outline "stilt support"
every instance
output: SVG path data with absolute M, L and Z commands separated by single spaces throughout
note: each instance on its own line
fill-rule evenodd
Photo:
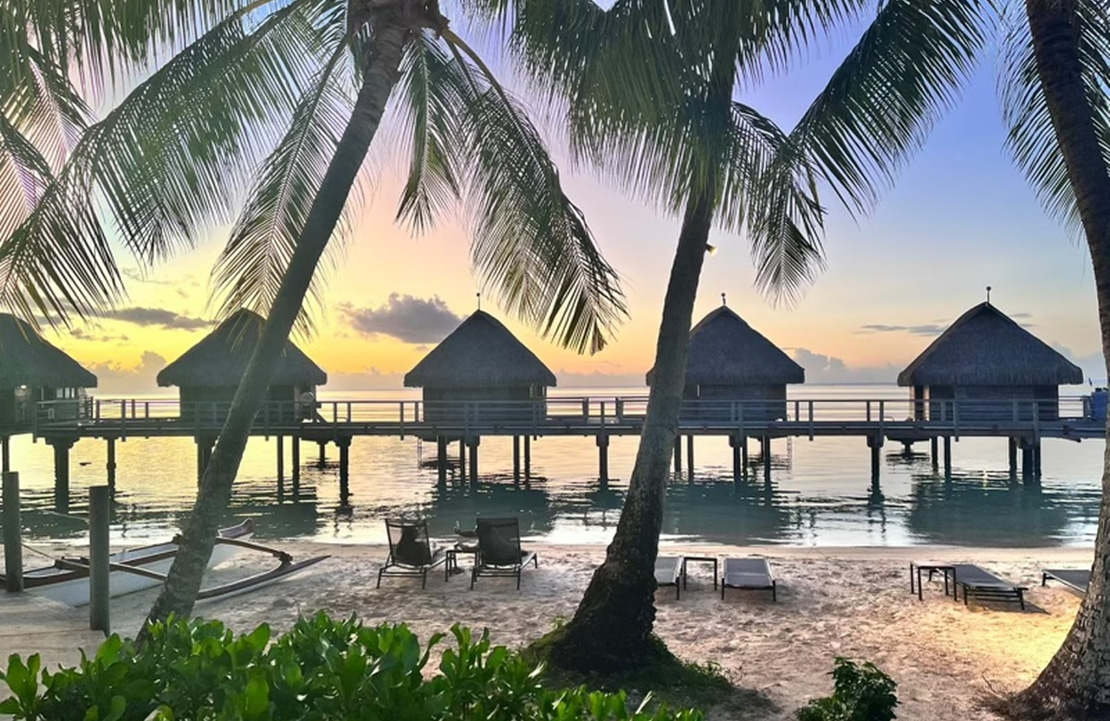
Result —
M 110 611 L 110 591 L 109 538 L 111 491 L 107 486 L 94 486 L 89 489 L 89 611 L 90 629 L 102 631 L 107 636 L 111 634 Z
M 327 441 L 318 441 L 319 450 L 318 461 L 318 468 L 323 469 L 326 464 L 326 455 Z
M 513 474 L 514 482 L 519 482 L 521 473 L 520 440 L 520 436 L 516 435 L 512 436 L 513 450 Z
M 694 467 L 695 463 L 694 452 L 694 436 L 691 434 L 686 436 L 687 442 L 687 476 L 688 482 L 693 482 L 694 478 Z
M 284 436 L 280 435 L 276 435 L 276 463 L 277 479 L 279 486 L 283 485 L 285 472 L 284 465 Z
M 55 510 L 59 513 L 68 513 L 70 482 L 70 452 L 77 439 L 73 438 L 50 438 L 46 442 L 52 446 L 54 454 L 55 484 Z
M 764 478 L 765 482 L 770 482 L 771 478 L 771 440 L 769 436 L 763 436 L 760 440 L 762 460 L 763 464 Z
M 460 438 L 459 443 L 459 459 L 458 463 L 460 480 L 465 481 L 467 477 L 467 463 L 466 444 L 464 440 Z
M 607 434 L 599 434 L 596 438 L 596 443 L 598 448 L 599 470 L 599 479 L 602 484 L 607 484 L 609 480 L 609 466 L 608 462 L 609 438 Z
M 952 463 L 951 460 L 951 436 L 945 436 L 943 440 L 943 449 L 944 475 L 946 479 L 951 478 Z
M 469 461 L 470 481 L 471 485 L 477 483 L 478 477 L 478 448 L 480 444 L 480 436 L 475 435 L 468 438 L 466 443 L 469 447 Z
M 734 434 L 729 436 L 729 444 L 732 450 L 732 466 L 733 482 L 736 486 L 740 484 L 742 477 L 741 442 L 743 442 L 740 436 Z
M 294 498 L 298 498 L 300 491 L 300 469 L 301 465 L 300 452 L 301 438 L 297 435 L 291 436 L 291 471 L 292 491 Z
M 3 472 L 2 503 L 3 534 L 5 565 L 5 583 L 7 592 L 19 592 L 23 590 L 23 572 L 19 475 L 15 472 Z
M 0 436 L 0 472 L 5 473 L 10 472 L 10 436 Z
M 524 456 L 524 472 L 526 480 L 530 478 L 531 468 L 531 436 L 526 435 L 523 440 L 524 442 L 523 452 Z
M 1017 454 L 1018 444 L 1017 439 L 1010 437 L 1008 440 L 1008 466 L 1009 476 L 1012 481 L 1017 478 Z
M 938 467 L 938 460 L 939 456 L 938 449 L 938 438 L 934 436 L 930 438 L 930 456 L 932 467 L 935 471 Z
M 871 463 L 871 478 L 873 483 L 877 483 L 880 476 L 881 468 L 881 450 L 883 446 L 884 440 L 882 436 L 868 436 L 867 442 L 870 449 Z
M 349 453 L 352 437 L 344 437 L 340 436 L 335 441 L 339 451 L 339 475 L 340 497 L 340 504 L 345 506 L 348 505 L 350 495 L 349 482 Z
M 115 444 L 117 439 L 113 437 L 106 437 L 106 445 L 107 457 L 106 464 L 106 469 L 107 485 L 113 494 L 116 489 L 116 471 L 117 467 L 116 458 L 116 449 Z
M 674 475 L 677 477 L 681 475 L 682 469 L 682 437 L 680 433 L 675 439 L 675 442 L 673 458 L 674 462 Z
M 447 470 L 447 439 L 443 436 L 436 436 L 437 452 L 437 482 L 441 485 L 446 484 Z

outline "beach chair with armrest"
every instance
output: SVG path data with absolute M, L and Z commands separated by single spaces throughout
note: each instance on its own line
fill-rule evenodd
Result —
M 525 551 L 521 548 L 519 522 L 516 517 L 510 518 L 478 518 L 476 526 L 477 540 L 477 549 L 476 560 L 472 570 L 470 589 L 472 589 L 479 575 L 511 577 L 515 577 L 518 591 L 520 587 L 522 570 L 531 562 L 538 569 L 538 556 L 534 553 Z
M 772 572 L 771 565 L 766 558 L 747 557 L 745 558 L 724 558 L 721 585 L 721 599 L 725 599 L 725 587 L 744 590 L 770 590 L 772 594 L 772 600 L 777 602 L 777 584 Z
M 1028 590 L 1026 587 L 1018 586 L 1005 580 L 975 564 L 953 564 L 953 577 L 956 590 L 963 589 L 965 605 L 969 604 L 970 597 L 974 596 L 977 601 L 982 600 L 1009 602 L 1016 602 L 1024 611 L 1024 592 Z
M 655 563 L 654 572 L 656 582 L 658 587 L 670 586 L 674 586 L 676 590 L 676 600 L 680 598 L 681 587 L 680 582 L 684 565 L 682 556 L 658 556 Z
M 1042 573 L 1042 586 L 1047 585 L 1047 580 L 1054 580 L 1059 582 L 1080 595 L 1086 594 L 1090 579 L 1090 569 L 1044 569 Z
M 422 581 L 422 588 L 426 588 L 427 572 L 443 564 L 445 569 L 445 581 L 447 580 L 446 549 L 433 547 L 429 540 L 426 521 L 422 520 L 385 520 L 390 551 L 385 564 L 379 570 L 376 588 L 380 588 L 383 576 L 419 576 Z

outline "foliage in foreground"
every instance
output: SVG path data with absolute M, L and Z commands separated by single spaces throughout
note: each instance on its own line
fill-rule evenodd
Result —
M 834 693 L 830 696 L 816 699 L 797 711 L 798 721 L 890 721 L 896 718 L 894 710 L 899 703 L 895 693 L 897 683 L 869 661 L 860 665 L 844 657 L 836 657 L 832 674 L 834 681 Z
M 433 648 L 444 638 L 438 633 L 424 647 L 406 625 L 363 626 L 355 617 L 338 622 L 322 613 L 301 621 L 271 644 L 268 625 L 238 637 L 217 621 L 172 621 L 152 626 L 148 640 L 140 647 L 115 635 L 104 642 L 93 658 L 83 655 L 78 667 L 46 671 L 37 653 L 25 661 L 13 654 L 0 677 L 13 696 L 0 704 L 0 713 L 30 721 L 170 721 L 177 718 L 201 721 L 349 721 L 378 719 L 454 721 L 479 718 L 491 721 L 702 721 L 698 711 L 630 710 L 626 694 L 591 691 L 584 687 L 553 691 L 540 685 L 540 670 L 503 646 L 492 647 L 486 632 L 477 639 L 468 628 L 452 627 L 456 647 L 444 649 L 437 675 L 423 675 Z

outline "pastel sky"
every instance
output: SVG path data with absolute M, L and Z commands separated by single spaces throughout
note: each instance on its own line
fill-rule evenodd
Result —
M 753 271 L 745 238 L 717 234 L 718 253 L 707 259 L 694 321 L 719 304 L 725 292 L 730 307 L 804 365 L 809 382 L 888 382 L 953 320 L 985 297 L 985 285 L 993 286 L 992 302 L 1074 360 L 1096 381 L 1107 376 L 1101 360 L 1093 279 L 1087 250 L 1046 214 L 1005 152 L 993 63 L 987 62 L 956 109 L 937 126 L 925 148 L 903 172 L 872 215 L 855 222 L 825 194 L 831 209 L 825 241 L 828 268 L 793 308 L 773 308 L 752 289 Z M 380 171 L 372 180 L 376 186 L 340 269 L 332 273 L 319 335 L 297 343 L 331 375 L 329 388 L 400 387 L 400 377 L 475 307 L 478 280 L 471 271 L 464 228 L 452 223 L 417 239 L 393 222 L 404 162 L 379 146 Z M 679 223 L 612 189 L 600 174 L 562 164 L 568 192 L 585 213 L 607 258 L 622 275 L 631 315 L 610 347 L 597 355 L 581 357 L 552 345 L 484 301 L 560 377 L 560 386 L 639 384 L 652 359 L 663 296 Z M 145 273 L 128 260 L 130 300 L 111 317 L 50 339 L 100 375 L 102 392 L 149 391 L 155 373 L 210 331 L 209 280 L 212 264 L 227 233 L 224 228 L 201 247 Z M 830 48 L 790 75 L 770 81 L 743 99 L 789 128 L 816 93 L 846 46 Z M 558 147 L 557 128 L 550 128 L 553 143 Z

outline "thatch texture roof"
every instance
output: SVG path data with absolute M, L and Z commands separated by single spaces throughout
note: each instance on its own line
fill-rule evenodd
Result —
M 241 380 L 261 333 L 265 320 L 256 313 L 243 308 L 221 323 L 208 335 L 157 374 L 157 385 L 198 388 L 236 386 Z M 287 342 L 270 385 L 321 385 L 327 382 L 327 374 L 291 342 Z
M 97 378 L 64 352 L 45 340 L 27 323 L 9 314 L 0 314 L 0 387 L 12 388 L 24 385 L 31 387 L 72 388 L 93 388 L 97 386 Z
M 989 303 L 985 302 L 968 310 L 926 348 L 897 378 L 899 386 L 1022 386 L 1076 384 L 1084 382 L 1081 369 Z
M 425 387 L 449 389 L 540 386 L 556 386 L 556 378 L 550 370 L 500 322 L 480 309 L 474 313 L 424 357 L 403 379 L 406 387 Z
M 804 369 L 764 336 L 752 328 L 732 310 L 722 305 L 704 317 L 690 332 L 686 376 L 686 385 L 771 385 L 804 383 Z M 651 385 L 654 369 L 647 373 L 647 383 Z

